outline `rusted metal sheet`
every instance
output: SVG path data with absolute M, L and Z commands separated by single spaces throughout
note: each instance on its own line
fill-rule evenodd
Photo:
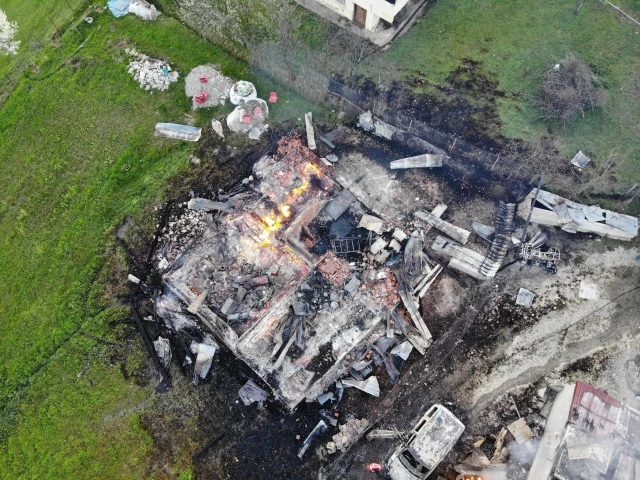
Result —
M 622 440 L 634 444 L 639 439 L 640 425 L 640 414 L 624 405 L 618 400 L 604 392 L 579 380 L 575 388 L 569 421 L 578 427 L 586 430 L 598 437 L 617 443 Z

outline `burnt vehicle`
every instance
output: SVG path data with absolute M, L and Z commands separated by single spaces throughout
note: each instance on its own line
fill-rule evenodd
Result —
M 422 416 L 415 427 L 409 434 L 407 440 L 400 445 L 391 456 L 387 464 L 388 474 L 392 480 L 425 480 L 445 457 L 461 436 L 465 428 L 463 424 L 446 408 L 439 404 L 435 404 Z

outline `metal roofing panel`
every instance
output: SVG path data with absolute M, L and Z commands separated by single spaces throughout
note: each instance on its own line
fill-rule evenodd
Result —
M 605 211 L 606 217 L 606 223 L 611 226 L 622 230 L 626 232 L 637 234 L 638 232 L 638 218 L 631 216 L 618 213 L 610 211 Z
M 569 421 L 576 426 L 589 432 L 593 435 L 613 442 L 617 444 L 625 440 L 635 446 L 640 434 L 640 413 L 627 407 L 618 400 L 599 389 L 578 380 L 575 388 Z

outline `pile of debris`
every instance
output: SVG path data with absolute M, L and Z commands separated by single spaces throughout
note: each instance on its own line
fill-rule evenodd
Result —
M 332 441 L 326 444 L 327 453 L 332 454 L 338 451 L 344 451 L 362 435 L 369 425 L 368 419 L 356 419 L 354 418 L 349 420 L 344 424 L 338 425 L 339 432 L 332 437 Z
M 124 16 L 128 13 L 132 13 L 145 20 L 156 20 L 160 14 L 155 7 L 155 6 L 144 0 L 108 0 L 108 7 L 116 18 Z
M 631 240 L 637 236 L 639 224 L 637 217 L 622 214 L 601 208 L 597 205 L 589 206 L 577 203 L 550 192 L 534 188 L 525 199 L 519 204 L 517 213 L 522 218 L 538 224 L 559 227 L 566 232 L 573 233 L 579 232 L 596 234 L 619 240 Z
M 258 98 L 243 101 L 227 116 L 227 126 L 233 132 L 246 133 L 250 139 L 256 140 L 268 129 L 268 124 L 265 123 L 269 114 L 267 103 L 263 100 Z
M 507 468 L 510 452 L 518 449 L 521 444 L 532 456 L 535 450 L 532 440 L 534 435 L 524 419 L 520 418 L 510 424 L 506 428 L 502 428 L 498 434 L 476 439 L 473 443 L 473 448 L 463 461 L 455 466 L 455 470 L 459 473 L 458 480 L 467 480 L 473 478 L 496 480 L 507 480 L 508 476 Z
M 159 239 L 161 247 L 155 254 L 167 288 L 159 302 L 159 314 L 175 330 L 201 322 L 270 384 L 277 397 L 292 408 L 303 399 L 310 401 L 335 390 L 334 398 L 339 399 L 345 388 L 354 388 L 377 397 L 381 392 L 374 370 L 379 367 L 387 371 L 392 383 L 396 382 L 402 365 L 414 347 L 423 355 L 431 342 L 431 336 L 418 311 L 417 299 L 434 281 L 441 269 L 428 261 L 421 251 L 419 235 L 411 236 L 368 213 L 356 199 L 327 175 L 328 170 L 297 136 L 281 138 L 275 157 L 266 156 L 255 164 L 252 176 L 227 193 L 219 193 L 214 199 L 192 198 L 182 218 L 170 218 Z M 415 276 L 407 275 L 402 281 L 387 262 L 398 262 L 403 249 L 415 249 L 412 255 Z M 336 242 L 327 241 L 326 234 L 336 222 L 344 222 L 347 217 L 352 224 L 342 233 L 334 228 L 333 240 L 351 238 L 360 246 L 358 250 L 340 251 Z M 165 308 L 176 297 L 188 309 Z
M 218 105 L 224 105 L 226 100 L 229 96 L 230 89 L 233 84 L 232 80 L 221 73 L 212 65 L 198 66 L 191 70 L 185 79 L 185 89 L 186 97 L 193 97 L 193 109 L 200 108 L 209 108 Z
M 178 72 L 172 70 L 168 63 L 162 60 L 154 59 L 131 48 L 127 48 L 124 52 L 136 58 L 129 63 L 128 73 L 132 75 L 135 81 L 139 82 L 141 88 L 146 90 L 155 89 L 162 91 L 168 90 L 170 84 L 176 82 L 179 76 Z
M 557 388 L 558 392 L 552 405 L 548 410 L 548 417 L 538 451 L 529 471 L 528 480 L 551 477 L 568 480 L 609 478 L 631 480 L 638 477 L 640 469 L 638 438 L 640 431 L 640 413 L 604 392 L 579 380 L 575 385 L 564 385 Z

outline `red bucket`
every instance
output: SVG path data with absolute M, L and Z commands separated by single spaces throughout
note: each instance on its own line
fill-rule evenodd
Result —
M 271 103 L 276 103 L 278 98 L 276 92 L 270 92 L 269 99 L 267 100 Z
M 196 102 L 200 104 L 204 104 L 206 101 L 208 97 L 208 93 L 204 92 L 197 94 L 195 97 Z

